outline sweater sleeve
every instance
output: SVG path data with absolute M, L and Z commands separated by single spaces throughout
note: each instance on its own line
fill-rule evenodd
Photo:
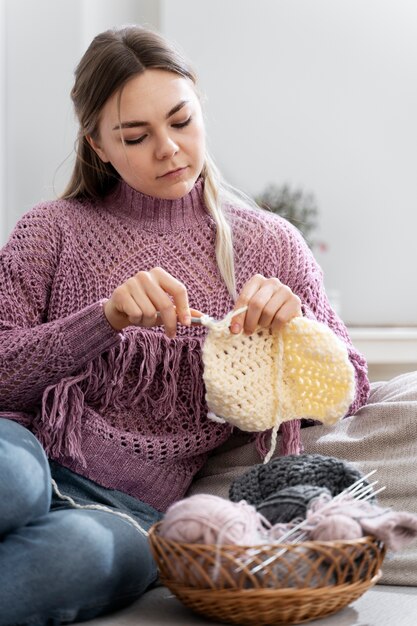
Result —
M 111 328 L 104 314 L 101 301 L 96 302 L 62 319 L 48 320 L 49 299 L 60 252 L 60 233 L 58 225 L 49 212 L 36 208 L 24 216 L 18 223 L 0 254 L 0 410 L 29 410 L 40 400 L 45 389 L 72 374 L 104 351 L 120 343 L 122 336 Z
M 331 307 L 324 288 L 322 269 L 318 264 L 300 232 L 286 220 L 280 218 L 276 218 L 266 237 L 264 248 L 265 254 L 265 264 L 271 275 L 276 276 L 280 281 L 288 286 L 301 300 L 303 315 L 308 318 L 316 320 L 327 325 L 346 345 L 348 352 L 349 358 L 355 369 L 356 387 L 355 398 L 348 411 L 348 415 L 352 415 L 362 406 L 366 403 L 369 395 L 369 382 L 367 374 L 367 364 L 365 359 L 354 347 L 343 322 Z

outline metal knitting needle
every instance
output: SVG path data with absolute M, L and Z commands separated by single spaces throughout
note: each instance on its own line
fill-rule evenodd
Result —
M 376 491 L 372 491 L 372 486 L 379 481 L 376 481 L 370 485 L 366 485 L 363 481 L 367 478 L 376 473 L 376 469 L 370 472 L 356 481 L 343 491 L 329 501 L 321 510 L 325 509 L 330 505 L 347 495 L 353 496 L 355 500 L 360 500 L 365 501 L 369 499 L 384 490 L 386 487 L 384 486 Z M 302 522 L 294 527 L 280 538 L 276 543 L 281 544 L 292 535 L 307 525 L 308 520 L 303 520 Z M 266 561 L 252 569 L 250 573 L 255 573 L 278 558 L 287 551 L 285 547 L 280 551 L 271 557 Z M 292 541 L 287 542 L 290 543 L 298 543 L 304 540 L 309 534 L 304 532 Z M 244 563 L 244 566 L 248 566 L 253 559 L 253 557 Z M 239 572 L 243 566 L 235 570 Z M 371 488 L 371 492 L 369 493 L 369 488 Z
M 190 320 L 192 325 L 193 324 L 202 325 L 202 323 L 203 315 L 201 316 L 191 316 Z M 160 317 L 160 313 L 158 310 L 156 313 L 158 317 Z M 209 317 L 209 319 L 215 321 L 214 318 Z M 207 319 L 208 316 L 203 316 Z
M 374 497 L 378 494 L 386 489 L 386 486 L 381 486 L 378 490 L 374 491 L 372 489 L 370 493 L 367 493 L 367 488 L 362 492 L 358 493 L 354 498 L 355 501 L 359 501 L 364 502 Z M 298 543 L 308 537 L 308 533 L 305 532 L 300 535 L 293 541 L 287 543 Z M 369 487 L 377 483 L 379 481 L 374 481 Z M 338 496 L 342 495 L 346 495 L 347 492 L 343 492 Z M 333 498 L 331 502 L 335 502 L 337 498 Z M 351 493 L 348 495 L 352 495 L 352 491 Z
M 335 501 L 339 501 L 345 494 L 354 495 L 356 500 L 357 488 L 361 489 L 366 487 L 363 483 L 363 481 L 370 476 L 374 474 L 378 470 L 373 470 L 367 474 L 356 481 L 351 485 L 343 491 L 337 495 L 331 500 L 330 499 L 329 504 Z M 285 540 L 299 529 L 303 527 L 307 524 L 307 520 L 305 520 L 289 531 L 284 536 L 280 538 L 280 543 Z
M 266 567 L 270 565 L 289 550 L 285 547 L 267 559 L 250 570 L 250 574 L 255 574 Z M 289 536 L 299 530 L 307 524 L 309 520 L 304 520 L 285 535 L 279 539 L 279 544 L 282 544 L 284 539 L 288 539 Z M 308 537 L 308 533 L 304 532 L 299 535 L 291 541 L 286 541 L 286 543 L 294 545 L 304 541 Z M 334 502 L 336 498 L 332 498 L 327 504 L 323 506 L 322 511 L 329 507 Z M 248 566 L 253 558 L 245 562 L 244 566 Z M 364 500 L 368 499 L 375 494 L 371 493 Z M 360 499 L 355 496 L 355 500 Z M 345 494 L 347 490 L 341 493 Z M 236 570 L 240 571 L 241 567 Z
M 202 318 L 200 317 L 191 317 L 191 323 L 194 324 L 202 325 Z
M 366 483 L 365 482 L 361 482 L 353 488 L 349 490 L 345 491 L 351 495 L 353 495 L 357 493 L 363 491 L 361 490 L 365 488 L 373 485 L 379 482 L 378 481 L 378 480 L 370 484 L 366 485 Z M 342 493 L 337 495 L 335 499 L 337 500 L 341 498 L 341 496 L 346 494 L 343 491 Z
M 364 480 L 375 474 L 377 470 L 375 469 L 357 480 L 348 487 L 343 491 L 337 495 L 336 495 L 334 499 L 337 500 L 347 493 L 353 493 L 357 491 L 358 489 L 360 490 L 364 485 Z
M 361 491 L 359 497 L 358 495 L 358 499 L 362 499 L 363 497 L 369 493 L 370 493 L 372 497 L 374 489 L 372 488 L 380 481 L 374 481 L 371 483 Z M 352 495 L 352 491 L 351 493 L 348 495 Z
M 355 495 L 354 500 L 365 502 L 387 488 L 383 486 L 376 491 L 372 491 L 366 494 L 370 485 L 363 490 L 364 491 Z M 287 548 L 282 548 L 280 551 L 262 563 L 249 571 L 253 574 L 257 572 L 266 566 L 272 563 L 286 552 Z M 352 495 L 352 493 L 348 494 L 348 489 L 347 489 L 331 500 L 321 508 L 322 511 L 329 507 L 335 500 L 340 500 L 342 495 Z M 308 533 L 302 533 L 292 541 L 286 543 L 295 544 L 299 543 L 308 537 Z M 307 524 L 308 520 L 304 520 L 283 537 L 287 539 L 289 535 Z M 282 543 L 283 538 L 281 537 L 278 543 Z M 245 563 L 246 567 L 250 562 Z

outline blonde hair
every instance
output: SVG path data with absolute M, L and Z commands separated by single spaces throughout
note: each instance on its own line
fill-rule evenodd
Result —
M 97 138 L 100 112 L 107 101 L 114 93 L 121 90 L 128 80 L 150 68 L 161 69 L 177 74 L 196 83 L 196 75 L 180 53 L 159 34 L 135 25 L 107 30 L 96 36 L 83 56 L 75 71 L 75 80 L 71 95 L 79 124 L 79 130 L 76 146 L 76 158 L 71 178 L 62 198 L 90 198 L 103 197 L 113 189 L 120 179 L 119 175 L 110 163 L 103 163 L 90 144 L 86 137 Z M 220 273 L 232 298 L 237 299 L 236 288 L 232 231 L 223 207 L 227 202 L 247 207 L 255 203 L 225 182 L 211 157 L 207 153 L 201 174 L 204 179 L 204 199 L 207 210 L 215 222 L 217 227 L 215 248 L 216 258 Z
M 222 179 L 219 171 L 210 156 L 206 152 L 206 159 L 202 174 L 205 182 L 204 187 L 204 199 L 207 210 L 214 220 L 217 228 L 215 249 L 217 263 L 219 270 L 231 296 L 235 301 L 237 296 L 236 289 L 232 232 L 222 207 L 222 198 L 225 194 L 220 194 L 223 188 Z

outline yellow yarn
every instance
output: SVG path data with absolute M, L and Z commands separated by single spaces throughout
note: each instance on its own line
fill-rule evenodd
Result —
M 355 374 L 345 344 L 324 324 L 298 316 L 284 325 L 277 333 L 259 327 L 253 335 L 233 334 L 228 331 L 232 315 L 236 315 L 235 311 L 230 313 L 221 321 L 217 322 L 205 316 L 201 322 L 210 329 L 203 347 L 204 377 L 206 389 L 206 399 L 210 412 L 209 417 L 219 421 L 226 421 L 245 431 L 256 432 L 274 428 L 271 447 L 275 447 L 276 433 L 281 422 L 302 418 L 314 418 L 328 425 L 334 424 L 345 415 L 354 398 L 355 388 Z M 273 454 L 271 450 L 266 461 Z

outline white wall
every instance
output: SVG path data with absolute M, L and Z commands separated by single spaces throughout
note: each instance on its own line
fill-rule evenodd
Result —
M 95 35 L 113 26 L 131 23 L 140 23 L 142 26 L 154 29 L 158 29 L 160 24 L 160 4 L 159 0 L 85 0 L 82 2 L 84 47 L 87 47 L 90 42 Z
M 159 3 L 151 0 L 17 0 L 0 0 L 5 7 L 6 45 L 7 49 L 6 70 L 7 93 L 5 105 L 6 109 L 7 129 L 5 144 L 7 156 L 5 195 L 5 207 L 2 212 L 3 224 L 0 234 L 2 244 L 21 215 L 40 200 L 53 198 L 63 190 L 69 178 L 73 162 L 73 148 L 77 130 L 70 98 L 74 70 L 85 49 L 95 34 L 112 26 L 136 21 L 152 27 L 158 27 Z M 2 88 L 0 95 L 0 138 L 5 117 L 1 107 Z M 1 66 L 3 38 L 0 38 L 0 86 L 2 82 Z
M 316 255 L 324 268 L 327 288 L 340 290 L 343 317 L 349 323 L 390 324 L 417 324 L 417 289 L 415 285 L 417 214 L 416 174 L 417 165 L 417 3 L 413 0 L 212 0 L 208 2 L 192 0 L 164 0 L 161 23 L 165 34 L 181 46 L 197 68 L 207 99 L 207 123 L 212 151 L 228 180 L 251 194 L 257 194 L 270 182 L 292 184 L 314 193 L 321 212 L 321 237 L 329 246 L 328 253 Z
M 6 228 L 9 232 L 19 216 L 37 202 L 52 197 L 61 190 L 71 168 L 70 161 L 59 167 L 71 153 L 76 130 L 69 95 L 75 61 L 80 55 L 82 43 L 79 22 L 80 0 L 50 2 L 49 0 L 6 0 L 7 10 L 6 20 L 7 50 L 7 126 L 6 147 L 7 151 Z

